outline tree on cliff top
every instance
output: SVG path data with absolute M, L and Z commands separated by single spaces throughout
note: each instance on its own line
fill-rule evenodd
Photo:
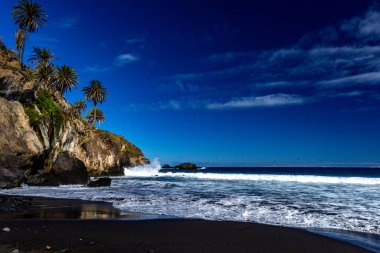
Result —
M 100 121 L 96 119 L 98 119 L 97 113 L 101 111 L 97 109 L 97 104 L 100 103 L 100 104 L 104 102 L 107 95 L 107 90 L 103 85 L 101 81 L 97 80 L 91 80 L 89 86 L 83 88 L 82 92 L 83 91 L 85 95 L 85 99 L 93 102 L 94 106 L 93 110 L 87 115 L 92 115 L 93 119 L 89 121 L 93 126 L 98 122 L 104 121 L 104 119 Z M 102 112 L 103 116 L 105 115 Z
M 103 112 L 96 107 L 95 107 L 86 115 L 86 119 L 90 124 L 95 125 L 97 123 L 101 123 L 105 121 L 105 116 Z
M 78 79 L 78 75 L 75 70 L 71 67 L 66 65 L 61 66 L 63 67 L 56 66 L 56 71 L 54 77 L 54 84 L 56 89 L 63 95 L 68 89 L 70 92 L 73 87 L 75 90 L 79 82 Z
M 49 85 L 54 82 L 53 79 L 54 81 L 55 70 L 52 64 L 47 65 L 42 66 L 38 69 L 37 76 L 38 80 L 42 83 L 44 88 L 50 87 Z
M 82 114 L 87 107 L 86 102 L 85 100 L 81 99 L 81 100 L 74 102 L 73 107 L 74 107 L 77 114 L 80 115 Z
M 39 69 L 42 67 L 47 66 L 52 64 L 51 61 L 53 58 L 57 59 L 57 58 L 50 49 L 46 48 L 33 47 L 33 53 L 29 60 L 30 61 L 35 64 L 37 69 Z
M 27 37 L 28 33 L 32 33 L 36 31 L 41 27 L 43 27 L 47 22 L 47 18 L 46 20 L 47 15 L 45 11 L 44 11 L 39 3 L 28 0 L 19 0 L 13 7 L 12 15 L 15 24 L 20 27 L 16 33 L 16 41 L 20 42 L 17 48 L 21 63 L 23 62 L 25 48 L 25 44 Z

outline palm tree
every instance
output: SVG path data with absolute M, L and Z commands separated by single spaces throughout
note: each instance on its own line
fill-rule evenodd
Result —
M 75 104 L 73 104 L 75 110 L 79 116 L 80 115 L 83 113 L 83 112 L 87 107 L 86 101 L 82 99 L 80 100 L 79 100 L 73 103 Z
M 51 60 L 55 58 L 57 59 L 57 58 L 50 49 L 46 48 L 42 48 L 34 47 L 32 56 L 29 59 L 29 61 L 34 62 L 32 63 L 36 64 L 37 68 L 41 68 L 42 66 L 46 66 L 51 64 Z
M 47 64 L 49 65 L 43 65 L 38 69 L 37 76 L 39 81 L 42 82 L 44 87 L 49 87 L 47 86 L 55 82 L 54 81 L 55 70 L 52 64 Z
M 96 122 L 99 122 L 95 119 L 99 118 L 96 115 L 99 110 L 97 110 L 97 104 L 100 103 L 100 104 L 104 102 L 107 95 L 107 90 L 103 85 L 101 81 L 97 80 L 91 80 L 89 86 L 83 88 L 83 90 L 82 90 L 85 94 L 85 99 L 93 102 L 94 106 L 93 110 L 92 111 L 91 110 L 93 118 L 90 123 L 94 126 Z M 102 112 L 103 116 L 105 115 Z
M 56 66 L 56 71 L 54 77 L 54 83 L 57 90 L 59 90 L 62 95 L 68 90 L 71 91 L 72 88 L 76 89 L 78 83 L 79 83 L 78 79 L 78 75 L 75 70 L 71 67 L 66 65 L 61 66 L 63 67 Z
M 85 98 L 93 102 L 95 107 L 96 107 L 99 102 L 100 104 L 104 102 L 107 95 L 107 90 L 103 85 L 101 81 L 97 80 L 91 80 L 89 86 L 83 88 L 83 90 L 82 90 L 85 94 Z
M 39 28 L 44 26 L 47 21 L 46 17 L 48 17 L 46 13 L 42 8 L 40 4 L 31 0 L 19 0 L 13 7 L 12 15 L 14 20 L 14 23 L 19 26 L 19 31 L 20 29 L 26 34 L 36 32 Z M 19 55 L 21 56 L 20 60 L 22 64 L 22 62 L 24 55 L 26 36 L 25 37 L 25 41 L 24 39 L 22 45 L 20 48 Z
M 96 107 L 94 107 L 85 117 L 86 119 L 90 124 L 94 126 L 96 122 L 97 123 L 101 123 L 105 121 L 105 116 L 103 112 Z
M 16 47 L 18 54 L 18 58 L 21 59 L 21 52 L 26 40 L 26 33 L 20 28 L 16 31 L 15 35 L 16 39 Z

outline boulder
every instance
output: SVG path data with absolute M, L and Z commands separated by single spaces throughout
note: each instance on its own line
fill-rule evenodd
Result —
M 102 177 L 104 178 L 99 178 L 92 181 L 90 181 L 90 183 L 86 186 L 91 187 L 109 187 L 111 184 L 111 180 L 112 182 L 111 178 L 107 177 Z
M 174 167 L 177 169 L 184 170 L 194 170 L 198 168 L 195 164 L 191 163 L 184 163 L 180 164 Z
M 22 182 L 23 176 L 19 170 L 5 169 L 7 168 L 0 168 L 0 189 L 12 188 L 20 186 L 21 182 Z
M 172 168 L 170 165 L 166 164 L 161 167 L 163 169 L 168 169 Z
M 56 179 L 59 184 L 88 184 L 89 176 L 86 167 L 82 161 L 75 157 L 70 153 L 65 151 L 58 154 L 56 160 L 52 163 L 51 173 Z
M 48 173 L 44 173 L 43 171 L 39 171 L 38 173 L 33 175 L 28 175 L 30 176 L 26 177 L 25 183 L 30 186 L 59 186 L 59 184 L 57 180 L 53 175 Z

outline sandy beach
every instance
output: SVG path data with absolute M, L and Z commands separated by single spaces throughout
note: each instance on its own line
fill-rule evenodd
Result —
M 180 219 L 133 220 L 139 218 L 137 214 L 123 215 L 109 204 L 101 202 L 25 197 L 1 196 L 1 229 L 9 228 L 9 232 L 1 231 L 0 236 L 1 252 L 11 252 L 17 248 L 20 252 L 159 252 L 270 252 L 309 252 L 336 252 L 357 253 L 370 251 L 335 240 L 298 229 L 252 223 Z

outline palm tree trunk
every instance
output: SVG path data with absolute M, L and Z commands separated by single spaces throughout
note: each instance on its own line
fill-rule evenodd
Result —
M 92 124 L 93 122 L 93 127 L 95 127 L 96 115 L 97 107 L 96 106 L 96 102 L 94 105 L 94 114 L 93 118 L 94 116 L 93 120 Z
M 18 58 L 21 64 L 22 64 L 21 57 L 21 48 L 18 48 Z
M 25 40 L 22 46 L 22 51 L 20 60 L 21 62 L 21 67 L 24 68 L 23 65 L 23 61 L 25 49 L 26 37 Z

